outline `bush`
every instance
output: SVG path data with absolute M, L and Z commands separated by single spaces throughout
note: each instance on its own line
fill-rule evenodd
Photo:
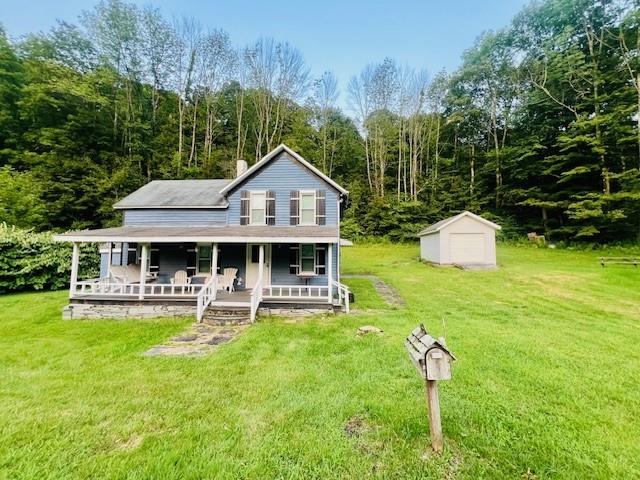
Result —
M 0 294 L 12 291 L 52 289 L 61 289 L 69 284 L 72 249 L 70 244 L 54 242 L 52 233 L 36 233 L 32 231 L 0 224 Z M 79 273 L 79 278 L 85 278 L 98 275 L 100 259 L 96 245 L 83 245 L 81 249 L 81 257 Z

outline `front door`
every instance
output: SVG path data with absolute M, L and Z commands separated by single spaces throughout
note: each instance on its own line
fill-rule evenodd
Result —
M 248 244 L 247 247 L 246 270 L 246 287 L 250 289 L 254 287 L 259 275 L 259 250 L 260 244 Z M 270 267 L 271 265 L 271 244 L 264 244 L 264 260 L 263 281 L 263 285 L 270 285 L 271 273 Z

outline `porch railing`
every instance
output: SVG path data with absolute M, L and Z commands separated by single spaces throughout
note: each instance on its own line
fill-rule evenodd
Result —
M 268 285 L 270 286 L 263 286 L 264 298 L 271 299 L 296 300 L 296 299 L 305 300 L 318 298 L 317 299 L 326 301 L 329 296 L 329 287 L 326 285 Z
M 141 291 L 141 285 L 138 283 L 131 283 L 113 282 L 107 277 L 103 278 L 78 281 L 71 287 L 71 296 L 92 295 L 138 297 Z M 145 283 L 142 289 L 143 297 L 196 297 L 205 286 L 202 284 L 175 284 Z
M 350 292 L 349 287 L 333 279 L 333 286 L 337 288 L 338 294 L 338 301 L 340 305 L 344 305 L 345 311 L 348 314 L 350 310 Z
M 208 306 L 216 299 L 217 292 L 217 288 L 218 280 L 216 275 L 213 275 L 203 286 L 198 293 L 196 298 L 197 308 L 197 312 L 196 314 L 198 322 L 201 322 L 205 311 Z

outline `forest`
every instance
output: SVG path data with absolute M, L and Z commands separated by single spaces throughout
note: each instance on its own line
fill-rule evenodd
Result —
M 236 158 L 252 163 L 283 141 L 351 191 L 342 226 L 344 237 L 384 237 L 394 240 L 411 240 L 422 226 L 468 208 L 502 224 L 507 235 L 518 236 L 533 230 L 555 241 L 607 243 L 640 239 L 640 8 L 628 0 L 547 0 L 530 3 L 502 30 L 482 33 L 464 54 L 457 71 L 426 72 L 385 57 L 367 66 L 338 92 L 339 81 L 330 70 L 314 79 L 302 53 L 292 44 L 263 37 L 238 47 L 221 26 L 204 25 L 192 18 L 168 19 L 155 7 L 140 7 L 122 0 L 104 0 L 72 22 L 60 21 L 50 30 L 12 39 L 0 28 L 0 222 L 42 232 L 116 225 L 121 221 L 112 204 L 152 179 L 233 177 Z M 348 108 L 339 108 L 338 95 L 346 97 Z

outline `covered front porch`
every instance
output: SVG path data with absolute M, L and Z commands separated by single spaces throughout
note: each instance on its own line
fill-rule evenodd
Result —
M 100 278 L 79 279 L 77 271 L 81 261 L 79 243 L 91 240 L 85 237 L 73 240 L 73 251 L 70 288 L 70 299 L 77 300 L 152 302 L 182 302 L 196 306 L 196 317 L 200 321 L 207 307 L 249 307 L 252 322 L 261 303 L 321 304 L 343 306 L 348 311 L 348 288 L 339 282 L 337 243 L 323 239 L 311 243 L 308 238 L 295 238 L 299 243 L 293 243 L 284 238 L 277 242 L 248 238 L 245 242 L 205 241 L 176 242 L 173 238 L 160 237 L 139 241 L 130 237 L 99 239 L 102 262 Z

